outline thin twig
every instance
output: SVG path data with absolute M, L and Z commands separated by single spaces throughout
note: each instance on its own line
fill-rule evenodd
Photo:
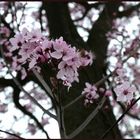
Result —
M 95 119 L 95 117 L 99 111 L 102 107 L 106 100 L 106 97 L 104 96 L 101 101 L 98 105 L 94 111 L 93 109 L 93 111 L 81 125 L 77 128 L 69 135 L 68 134 L 67 138 L 72 139 L 73 138 L 81 132 L 91 121 L 91 119 L 92 121 L 94 117 Z
M 127 111 L 123 111 L 125 112 L 120 116 L 116 122 L 114 122 L 114 124 L 102 135 L 101 139 L 104 139 L 109 133 L 118 123 L 125 115 L 125 113 L 126 115 L 128 111 L 140 100 L 140 97 L 136 99 L 126 110 Z
M 48 92 L 49 96 L 53 98 L 53 95 L 51 90 L 47 83 L 46 83 L 40 74 L 34 69 L 35 70 L 32 70 L 34 74 L 41 83 L 46 90 Z
M 62 108 L 63 110 L 66 109 L 73 104 L 79 100 L 83 97 L 83 94 L 82 94 L 76 98 L 66 105 Z
M 21 17 L 20 18 L 19 23 L 17 24 L 17 28 L 19 31 L 19 27 L 24 16 L 24 12 L 27 4 L 27 1 L 23 6 L 21 11 L 22 13 Z
M 136 120 L 140 121 L 140 118 L 137 116 L 129 112 L 126 113 L 128 114 L 125 114 L 134 119 L 138 119 Z M 120 105 L 120 106 L 123 112 L 123 114 L 126 109 L 126 107 L 120 102 L 117 103 Z
M 5 131 L 0 129 L 0 132 L 2 132 L 12 136 L 16 137 L 20 139 L 26 139 L 24 138 L 23 138 L 17 135 L 10 132 Z

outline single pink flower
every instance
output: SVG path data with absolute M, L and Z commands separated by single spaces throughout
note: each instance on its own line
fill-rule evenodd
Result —
M 136 89 L 133 85 L 132 87 L 128 81 L 125 81 L 125 82 L 121 84 L 116 86 L 116 88 L 114 88 L 114 90 L 117 96 L 117 101 L 127 102 L 131 101 L 134 97 L 133 95 L 136 90 Z
M 81 63 L 82 66 L 92 65 L 93 61 L 94 56 L 95 57 L 92 53 L 93 52 L 90 52 L 84 51 L 84 55 L 83 53 L 81 57 L 81 61 L 82 65 Z
M 25 40 L 29 40 L 31 42 L 35 42 L 40 41 L 43 37 L 43 36 L 40 29 L 33 29 L 30 33 L 27 29 L 23 28 L 25 29 L 22 31 L 23 37 L 24 35 Z
M 36 132 L 36 126 L 34 124 L 30 123 L 28 123 L 28 129 L 29 131 L 33 136 Z
M 16 36 L 15 34 L 15 37 L 10 39 L 10 41 L 12 45 L 12 47 L 10 49 L 11 53 L 12 52 L 20 48 L 21 48 L 21 47 L 23 44 L 24 40 L 22 35 L 21 34 L 17 34 Z

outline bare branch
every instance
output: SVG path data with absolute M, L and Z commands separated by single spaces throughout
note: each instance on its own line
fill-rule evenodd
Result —
M 139 122 L 140 120 L 140 118 L 138 116 L 134 115 L 129 112 L 126 113 L 128 114 L 125 114 L 133 118 L 134 119 L 138 120 Z M 118 103 L 121 107 L 123 111 L 123 114 L 125 112 L 126 108 L 121 102 L 118 102 Z
M 83 13 L 82 17 L 78 18 L 72 21 L 76 22 L 81 20 L 85 18 L 83 17 L 87 17 L 86 16 L 91 9 L 93 8 L 98 9 L 100 5 L 105 4 L 103 2 L 99 2 L 91 4 L 89 4 L 86 2 L 75 2 L 81 5 L 85 8 L 85 12 Z
M 67 138 L 72 139 L 73 138 L 81 132 L 90 122 L 90 121 L 94 119 L 94 118 L 102 107 L 106 100 L 106 97 L 104 96 L 101 101 L 98 105 L 94 111 L 93 109 L 93 111 L 86 119 L 80 126 L 69 135 L 68 134 Z
M 0 129 L 0 132 L 2 132 L 15 137 L 19 139 L 26 139 L 19 136 L 16 134 L 14 134 L 10 132 L 5 131 Z
M 46 83 L 41 75 L 34 69 L 35 70 L 32 70 L 34 74 L 41 83 L 48 93 L 50 97 L 52 97 L 53 100 L 53 94 L 50 88 L 47 83 Z
M 43 127 L 36 117 L 33 115 L 34 114 L 26 110 L 26 108 L 20 104 L 19 100 L 20 98 L 19 99 L 20 93 L 20 89 L 16 88 L 14 88 L 13 95 L 13 100 L 17 108 L 21 110 L 24 114 L 28 115 L 30 118 L 34 120 L 38 127 L 39 128 L 46 134 L 47 138 L 49 138 L 48 134 Z
M 123 120 L 122 119 L 128 112 L 140 99 L 140 97 L 136 99 L 125 111 L 117 120 L 105 133 L 101 136 L 101 139 L 104 139 L 109 133 L 119 122 L 119 121 Z

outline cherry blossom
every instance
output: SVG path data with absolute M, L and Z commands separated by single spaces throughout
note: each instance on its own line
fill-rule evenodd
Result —
M 31 70 L 35 68 L 40 72 L 41 67 L 39 65 L 43 63 L 47 65 L 51 65 L 52 69 L 54 66 L 56 70 L 56 75 L 57 79 L 61 79 L 63 84 L 64 85 L 70 87 L 74 81 L 79 82 L 79 80 L 78 75 L 79 77 L 78 70 L 82 66 L 84 66 L 91 65 L 93 62 L 94 56 L 92 52 L 89 52 L 85 50 L 79 51 L 81 50 L 77 50 L 75 46 L 72 47 L 71 45 L 66 43 L 63 39 L 63 37 L 58 38 L 60 39 L 50 40 L 42 35 L 41 31 L 37 29 L 33 29 L 32 31 L 28 31 L 25 27 L 21 33 L 16 34 L 14 37 L 10 39 L 10 40 L 12 47 L 10 48 L 10 52 L 7 53 L 7 56 L 13 56 L 12 61 L 12 66 L 13 70 L 20 71 L 22 75 L 22 79 L 24 79 L 27 75 L 27 71 Z
M 116 73 L 119 75 L 117 76 L 123 77 L 126 72 L 126 69 L 120 68 L 119 67 L 116 71 Z
M 36 132 L 36 126 L 32 123 L 28 123 L 28 129 L 29 131 L 33 136 Z
M 54 58 L 58 59 L 62 58 L 63 54 L 67 52 L 69 49 L 69 48 L 65 41 L 64 42 L 62 37 L 60 37 L 60 38 L 55 40 L 52 44 L 53 46 L 53 50 L 54 48 L 53 53 L 52 51 L 50 55 Z
M 10 41 L 12 45 L 12 47 L 10 49 L 11 53 L 12 52 L 20 48 L 23 44 L 24 40 L 22 35 L 20 34 L 18 34 L 13 37 L 15 38 L 11 38 Z
M 64 85 L 68 85 L 71 86 L 71 83 L 74 81 L 78 81 L 76 82 L 80 81 L 78 79 L 78 74 L 77 69 L 74 65 L 72 66 L 67 65 L 66 62 L 63 61 L 59 63 L 61 64 L 58 65 L 59 70 L 60 69 L 57 74 L 57 78 L 60 79 L 62 79 L 64 82 L 63 81 Z
M 90 52 L 84 51 L 81 55 L 81 62 L 83 66 L 91 65 L 93 62 L 93 60 L 95 57 L 92 52 Z
M 47 124 L 49 124 L 49 121 L 47 117 L 42 117 L 41 125 L 42 124 L 44 126 Z
M 106 90 L 105 95 L 106 96 L 111 96 L 112 95 L 112 91 L 111 90 Z
M 97 89 L 95 85 L 91 85 L 90 83 L 86 82 L 85 84 L 86 86 L 82 92 L 82 94 L 84 94 L 86 99 L 85 100 L 85 104 L 89 103 L 93 103 L 93 100 L 99 98 L 99 95 L 97 93 Z
M 22 78 L 25 78 L 27 75 L 27 68 L 25 69 L 22 68 L 26 65 L 28 65 L 28 70 L 33 69 L 31 68 L 37 67 L 37 63 L 41 61 L 44 61 L 42 58 L 43 57 L 43 53 L 41 47 L 44 37 L 41 33 L 41 31 L 37 29 L 30 32 L 25 28 L 24 28 L 21 33 L 16 34 L 13 39 L 12 37 L 10 40 L 12 47 L 11 46 L 10 51 L 13 57 L 12 66 L 13 69 L 17 71 L 21 71 L 22 75 L 23 74 Z M 15 51 L 17 52 L 15 55 Z M 45 59 L 47 58 L 45 57 L 44 57 Z M 39 59 L 40 61 L 38 61 Z
M 128 81 L 125 81 L 125 82 L 121 84 L 116 86 L 114 89 L 115 92 L 117 96 L 117 101 L 127 102 L 131 101 L 134 97 L 134 93 L 136 90 L 136 89 L 133 85 L 132 87 Z

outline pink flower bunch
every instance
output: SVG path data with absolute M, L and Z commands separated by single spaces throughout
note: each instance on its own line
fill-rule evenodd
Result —
M 43 41 L 45 40 L 45 37 L 41 34 L 40 30 L 33 30 L 30 32 L 25 28 L 24 28 L 21 33 L 15 35 L 14 38 L 11 38 L 10 41 L 12 45 L 11 49 L 10 47 L 10 51 L 12 58 L 12 68 L 17 71 L 21 71 L 22 75 L 22 77 L 20 78 L 24 79 L 27 75 L 27 69 L 29 70 L 35 67 L 39 70 L 39 67 L 37 65 L 38 61 L 39 63 L 41 59 L 42 61 L 42 57 L 46 57 L 47 56 L 43 55 L 42 49 L 41 49 Z M 8 55 L 10 56 L 9 53 Z
M 131 102 L 131 101 L 134 97 L 134 93 L 136 90 L 137 89 L 133 86 L 131 86 L 130 82 L 128 80 L 127 76 L 124 74 L 126 73 L 125 68 L 124 70 L 122 66 L 119 62 L 117 66 L 118 66 L 118 67 L 116 71 L 116 72 L 118 76 L 117 75 L 117 80 L 119 81 L 117 85 L 114 89 L 115 92 L 117 96 L 117 101 L 127 102 L 127 103 Z
M 78 72 L 78 68 L 82 66 L 84 66 L 91 65 L 93 61 L 93 54 L 84 50 L 80 51 L 70 45 L 69 45 L 63 40 L 63 36 L 58 39 L 54 40 L 49 40 L 44 36 L 42 34 L 40 30 L 32 30 L 30 33 L 25 27 L 22 32 L 18 34 L 15 35 L 15 37 L 10 39 L 12 46 L 10 49 L 11 54 L 12 58 L 12 68 L 17 71 L 21 71 L 22 75 L 22 79 L 24 79 L 25 78 L 27 74 L 27 70 L 30 70 L 34 68 L 37 69 L 40 73 L 40 68 L 39 64 L 41 63 L 45 63 L 50 65 L 56 69 L 57 71 L 57 76 L 56 74 L 57 79 L 61 79 L 62 80 L 64 85 L 70 87 L 73 82 L 75 81 L 79 82 L 78 76 L 79 76 Z
M 84 51 L 84 54 L 78 51 L 75 47 L 71 47 L 70 45 L 67 45 L 65 41 L 64 42 L 62 37 L 60 38 L 55 40 L 55 42 L 53 42 L 53 50 L 50 54 L 52 58 L 54 58 L 61 61 L 60 62 L 58 65 L 58 68 L 59 70 L 57 74 L 57 79 L 59 79 L 63 80 L 63 84 L 70 87 L 72 82 L 76 81 L 79 82 L 78 76 L 79 76 L 78 72 L 78 68 L 81 66 L 86 66 L 90 64 L 91 65 L 93 60 L 93 56 L 91 52 Z
M 84 94 L 86 99 L 85 100 L 85 105 L 89 103 L 93 103 L 93 100 L 97 99 L 98 97 L 99 99 L 99 95 L 97 93 L 97 89 L 95 85 L 91 85 L 90 83 L 86 82 L 85 84 L 86 86 L 82 92 L 82 94 Z

